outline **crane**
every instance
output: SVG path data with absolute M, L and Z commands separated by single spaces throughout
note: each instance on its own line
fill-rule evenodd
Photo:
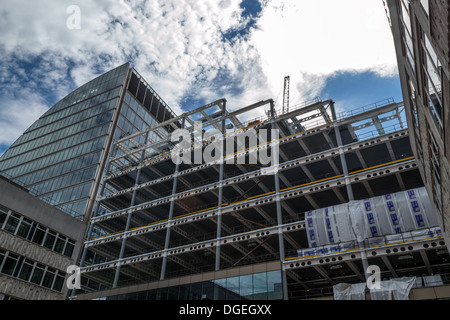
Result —
M 282 114 L 289 112 L 289 92 L 290 80 L 290 76 L 286 76 L 284 79 L 284 83 L 283 100 Z

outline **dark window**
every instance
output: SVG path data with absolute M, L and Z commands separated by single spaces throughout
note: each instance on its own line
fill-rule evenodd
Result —
M 46 237 L 44 242 L 44 246 L 50 249 L 52 249 L 56 239 L 56 233 L 52 231 L 49 230 Z
M 9 232 L 14 233 L 17 227 L 19 220 L 20 216 L 17 215 L 12 213 L 9 217 L 7 221 L 4 229 Z
M 42 286 L 49 288 L 51 288 L 53 281 L 55 277 L 55 270 L 50 268 L 48 268 L 45 274 L 43 281 Z
M 18 256 L 13 254 L 9 254 L 5 261 L 4 265 L 1 271 L 4 274 L 8 275 L 12 275 L 17 263 L 18 257 Z
M 149 90 L 147 89 L 145 98 L 144 103 L 144 107 L 148 110 L 150 110 L 150 108 L 152 101 L 153 96 Z
M 64 251 L 64 255 L 69 256 L 67 257 L 71 257 L 74 249 L 74 245 L 75 245 L 73 241 L 69 240 L 67 243 L 66 247 Z
M 64 282 L 64 276 L 60 275 L 57 275 L 55 281 L 53 288 L 53 290 L 60 291 L 62 290 Z
M 38 226 L 36 229 L 36 230 L 33 237 L 32 242 L 36 243 L 40 245 L 42 245 L 43 240 L 45 235 L 45 230 L 42 226 Z
M 129 91 L 135 96 L 136 96 L 137 91 L 139 83 L 139 80 L 137 76 L 133 73 L 131 75 L 130 82 L 128 88 Z
M 31 228 L 31 223 L 33 223 L 29 220 L 24 218 L 23 219 L 19 226 L 17 233 L 17 235 L 23 237 L 23 238 L 27 238 L 29 232 Z
M 62 253 L 64 249 L 64 246 L 66 241 L 66 237 L 59 235 L 56 241 L 56 242 L 54 250 L 55 251 L 59 253 Z
M 42 278 L 44 274 L 44 266 L 38 263 L 33 273 L 31 280 L 31 282 L 36 284 L 40 285 Z
M 18 278 L 22 279 L 23 280 L 28 281 L 32 272 L 33 266 L 33 261 L 26 259 L 22 266 L 22 267 L 18 276 Z
M 6 208 L 2 207 L 0 207 L 0 228 L 2 227 L 4 222 L 6 219 L 8 210 Z

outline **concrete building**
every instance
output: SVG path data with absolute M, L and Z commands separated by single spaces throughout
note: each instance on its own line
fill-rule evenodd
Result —
M 67 276 L 66 271 L 70 265 L 76 265 L 85 234 L 85 224 L 37 198 L 31 194 L 27 190 L 0 176 L 0 296 L 0 300 L 18 299 L 23 300 L 62 300 L 67 298 L 68 290 L 66 283 Z
M 389 99 L 341 114 L 336 114 L 333 101 L 319 99 L 291 107 L 286 113 L 276 109 L 273 100 L 269 99 L 232 111 L 227 110 L 225 99 L 221 99 L 115 141 L 114 148 L 123 152 L 110 158 L 90 224 L 80 265 L 81 275 L 102 284 L 103 289 L 94 291 L 84 288 L 73 293 L 73 299 L 319 299 L 369 298 L 376 299 L 394 293 L 396 299 L 407 296 L 412 299 L 450 297 L 448 282 L 449 255 L 411 148 L 403 104 Z M 367 266 L 377 266 L 385 291 L 366 292 Z M 180 124 L 184 132 L 174 138 L 169 134 L 156 141 L 148 140 L 150 134 L 175 122 Z M 100 264 L 85 258 L 91 253 L 105 258 Z M 266 139 L 260 138 L 264 130 L 271 133 Z M 424 290 L 433 289 L 434 295 L 423 294 Z M 256 143 L 250 141 L 256 132 L 259 138 Z M 161 149 L 159 145 L 170 145 L 168 150 Z M 271 161 L 262 161 L 269 153 Z M 179 147 L 187 139 L 189 144 Z M 249 161 L 256 154 L 256 162 Z
M 450 133 L 449 129 L 450 117 L 448 104 L 450 100 L 450 31 L 449 27 L 450 5 L 448 1 L 430 0 L 386 0 L 385 4 L 394 39 L 405 106 L 407 110 L 406 114 L 410 130 L 410 137 L 413 151 L 418 161 L 420 171 L 426 187 L 432 201 L 447 243 L 450 239 L 450 186 L 449 182 L 450 172 L 449 158 L 450 142 Z

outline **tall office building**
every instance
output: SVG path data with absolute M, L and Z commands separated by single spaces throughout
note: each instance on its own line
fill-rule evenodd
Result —
M 80 219 L 87 220 L 99 188 L 99 183 L 109 154 L 112 141 L 173 117 L 173 113 L 167 105 L 128 63 L 108 72 L 87 83 L 66 96 L 52 107 L 24 132 L 0 158 L 0 174 L 22 186 L 39 198 Z M 158 134 L 172 128 L 162 128 L 160 132 L 153 135 L 152 139 L 159 139 Z
M 127 63 L 104 74 L 78 88 L 52 107 L 24 132 L 0 158 L 0 238 L 0 299 L 64 299 L 68 292 L 65 282 L 67 277 L 66 267 L 77 264 L 88 222 L 110 152 L 117 156 L 121 154 L 121 149 L 110 150 L 113 141 L 174 117 L 173 113 L 167 105 L 133 68 Z M 152 133 L 148 138 L 157 141 L 174 130 L 173 126 L 159 128 L 158 132 Z M 90 288 L 101 288 L 99 283 L 82 278 L 83 285 Z M 101 262 L 102 257 L 98 255 L 91 255 L 86 258 Z M 133 160 L 124 158 L 120 165 L 130 165 Z
M 450 163 L 450 133 L 449 129 L 450 119 L 449 107 L 450 97 L 450 19 L 450 5 L 449 1 L 427 0 L 386 0 L 385 4 L 394 39 L 405 106 L 408 110 L 406 114 L 409 126 L 412 148 L 417 159 L 422 176 L 447 242 L 450 241 Z
M 190 300 L 205 299 L 365 299 L 368 266 L 377 266 L 380 272 L 381 288 L 367 295 L 371 298 L 420 299 L 450 297 L 448 270 L 450 258 L 410 146 L 403 105 L 390 99 L 341 114 L 336 114 L 333 101 L 319 99 L 291 107 L 285 112 L 276 109 L 273 100 L 269 99 L 233 111 L 227 110 L 226 99 L 221 99 L 115 141 L 113 148 L 122 152 L 110 158 L 93 214 L 80 265 L 82 276 L 102 284 L 100 291 L 84 287 L 74 293 L 73 299 L 186 299 Z M 147 139 L 162 127 L 181 123 L 183 141 L 190 141 L 183 149 L 175 148 L 180 136 L 174 139 L 169 135 L 159 141 Z M 92 261 L 92 255 L 102 255 L 103 261 Z M 158 146 L 172 143 L 168 150 Z M 439 286 L 439 290 L 428 290 L 430 286 Z

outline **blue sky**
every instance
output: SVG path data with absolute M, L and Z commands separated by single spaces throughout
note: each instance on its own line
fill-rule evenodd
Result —
M 229 109 L 236 109 L 264 99 L 272 98 L 281 105 L 283 80 L 287 74 L 291 77 L 291 105 L 319 96 L 323 99 L 333 99 L 341 110 L 354 108 L 391 97 L 398 101 L 402 101 L 392 38 L 381 0 L 206 0 L 202 1 L 180 0 L 101 0 L 97 1 L 77 0 L 2 0 L 0 11 L 0 125 L 0 155 L 29 126 L 52 105 L 76 88 L 98 75 L 126 62 L 130 62 L 147 81 L 174 110 L 179 113 L 221 98 L 227 98 Z M 67 29 L 67 8 L 75 3 L 80 9 L 80 29 Z
M 401 90 L 400 81 L 398 75 L 387 77 L 381 77 L 373 72 L 359 72 L 361 73 L 346 72 L 338 73 L 327 79 L 326 83 L 320 94 L 325 98 L 332 98 L 338 106 L 342 109 L 350 110 L 376 102 L 378 102 L 392 97 L 397 103 L 403 101 Z

